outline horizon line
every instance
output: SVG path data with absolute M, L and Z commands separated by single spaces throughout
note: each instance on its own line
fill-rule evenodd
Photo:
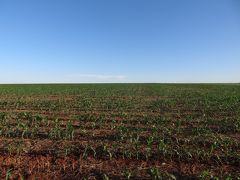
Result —
M 66 82 L 43 82 L 35 82 L 27 83 L 23 82 L 25 83 L 0 83 L 0 85 L 62 85 L 66 84 L 73 85 L 90 84 L 240 84 L 240 82 L 76 82 L 72 83 Z

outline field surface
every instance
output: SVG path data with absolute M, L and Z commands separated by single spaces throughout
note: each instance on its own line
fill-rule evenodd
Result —
M 98 84 L 72 85 L 0 85 L 0 179 L 137 179 L 240 179 L 240 84 L 201 84 L 180 84 Z

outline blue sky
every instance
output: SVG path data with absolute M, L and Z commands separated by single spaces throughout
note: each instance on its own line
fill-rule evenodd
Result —
M 54 83 L 107 82 L 236 82 L 240 82 L 240 0 L 127 0 L 20 0 L 0 0 L 0 83 Z

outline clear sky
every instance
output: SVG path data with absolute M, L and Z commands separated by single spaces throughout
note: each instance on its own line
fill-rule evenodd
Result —
M 240 82 L 240 0 L 234 0 L 0 0 L 0 83 L 54 83 L 103 82 L 233 82 Z

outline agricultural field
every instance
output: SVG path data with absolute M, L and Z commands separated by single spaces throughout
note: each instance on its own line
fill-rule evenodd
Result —
M 81 84 L 62 84 L 58 85 L 0 85 L 0 179 L 132 179 L 240 179 L 240 84 Z

